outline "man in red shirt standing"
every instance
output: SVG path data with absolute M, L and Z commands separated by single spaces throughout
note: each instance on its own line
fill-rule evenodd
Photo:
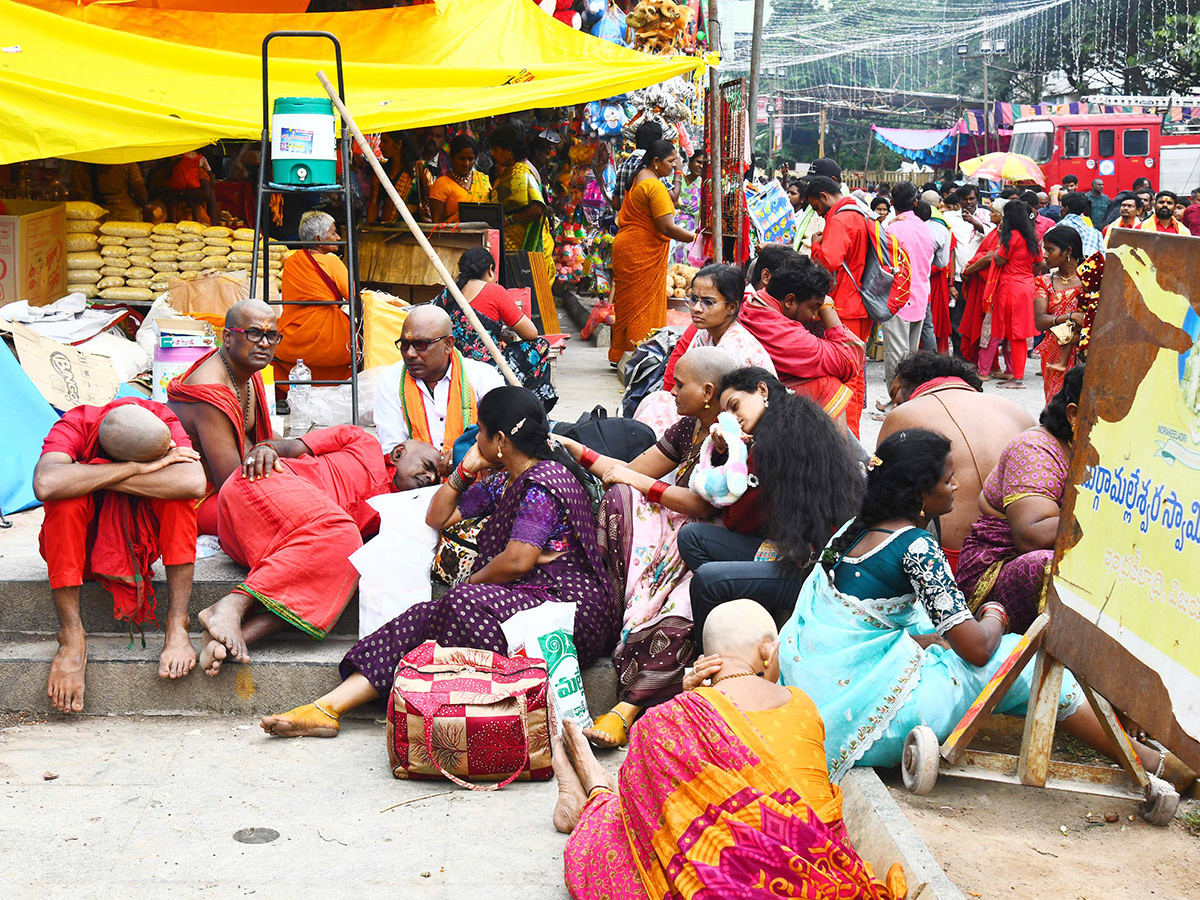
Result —
M 1200 236 L 1200 188 L 1193 188 L 1190 197 L 1191 202 L 1185 209 L 1182 216 L 1182 223 L 1189 229 L 1190 233 L 1196 236 Z
M 60 625 L 59 648 L 49 668 L 48 694 L 55 709 L 65 713 L 82 712 L 87 658 L 86 638 L 80 614 L 80 589 L 85 578 L 97 580 L 113 595 L 115 618 L 138 625 L 156 618 L 151 566 L 160 555 L 166 568 L 169 602 L 159 676 L 174 679 L 189 674 L 198 659 L 189 639 L 187 611 L 192 585 L 197 529 L 194 501 L 205 492 L 205 472 L 178 418 L 166 406 L 144 399 L 120 399 L 103 406 L 79 406 L 67 412 L 49 431 L 33 476 L 34 493 L 44 503 L 44 520 L 39 540 Z
M 865 345 L 873 326 L 861 299 L 857 285 L 861 284 L 869 243 L 867 218 L 856 209 L 841 211 L 857 204 L 855 198 L 843 195 L 839 184 L 827 176 L 815 176 L 808 181 L 808 202 L 825 218 L 825 228 L 812 247 L 812 257 L 834 275 L 832 300 L 841 323 Z M 859 436 L 861 414 L 865 401 L 865 358 L 854 377 L 849 383 L 853 396 L 846 410 L 847 424 L 855 436 Z
M 1168 190 L 1161 190 L 1155 195 L 1154 204 L 1154 214 L 1141 223 L 1141 230 L 1184 235 L 1190 235 L 1190 231 L 1174 216 L 1177 199 L 1177 194 Z

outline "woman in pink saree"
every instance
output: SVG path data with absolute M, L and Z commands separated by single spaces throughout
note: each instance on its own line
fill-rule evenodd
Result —
M 901 866 L 895 864 L 882 884 L 852 848 L 842 821 L 840 789 L 829 784 L 824 755 L 822 722 L 811 700 L 797 689 L 778 686 L 778 634 L 769 612 L 752 600 L 738 600 L 720 606 L 705 623 L 704 644 L 720 653 L 696 672 L 712 675 L 712 686 L 685 693 L 647 712 L 637 724 L 620 774 L 621 792 L 617 794 L 577 728 L 570 722 L 554 750 L 560 798 L 553 817 L 557 828 L 571 833 L 564 853 L 566 886 L 574 900 L 638 900 L 801 897 L 819 900 L 892 900 L 906 894 Z

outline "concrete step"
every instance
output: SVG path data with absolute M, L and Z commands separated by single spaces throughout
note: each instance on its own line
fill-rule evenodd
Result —
M 40 557 L 17 566 L 4 565 L 0 583 L 0 632 L 35 634 L 56 632 L 58 627 L 52 596 L 48 585 L 46 568 Z M 222 552 L 196 562 L 190 605 L 191 630 L 197 634 L 202 630 L 196 614 L 217 601 L 243 580 L 248 570 L 238 565 Z M 91 633 L 123 634 L 128 628 L 114 619 L 112 598 L 98 583 L 87 582 L 81 588 L 81 609 L 85 630 Z M 356 597 L 349 604 L 332 630 L 333 634 L 358 636 L 358 609 Z M 165 573 L 160 562 L 154 565 L 154 584 L 158 621 L 164 622 L 168 603 Z
M 556 297 L 562 310 L 573 323 L 577 329 L 582 329 L 586 323 L 597 300 L 594 295 L 582 296 L 569 288 L 562 287 L 560 293 L 556 291 Z M 594 331 L 589 340 L 595 347 L 606 348 L 611 346 L 611 325 L 600 325 Z
M 92 715 L 186 715 L 231 714 L 256 716 L 288 710 L 328 692 L 339 683 L 338 664 L 354 642 L 350 637 L 336 636 L 323 641 L 271 640 L 251 648 L 251 663 L 225 665 L 218 676 L 210 679 L 198 670 L 181 680 L 165 680 L 157 677 L 157 662 L 162 646 L 161 632 L 147 632 L 145 649 L 137 639 L 131 648 L 128 636 L 98 635 L 89 636 L 85 713 Z M 57 643 L 52 635 L 0 634 L 0 711 L 49 712 L 46 682 Z M 615 703 L 617 679 L 611 661 L 605 660 L 584 672 L 584 686 L 593 716 L 608 710 Z M 377 710 L 365 709 L 363 715 L 377 715 Z

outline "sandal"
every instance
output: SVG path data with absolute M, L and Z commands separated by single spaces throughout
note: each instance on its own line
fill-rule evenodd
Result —
M 629 738 L 629 724 L 620 713 L 613 709 L 595 719 L 592 726 L 588 731 L 587 737 L 592 746 L 601 749 L 613 749 L 627 745 Z

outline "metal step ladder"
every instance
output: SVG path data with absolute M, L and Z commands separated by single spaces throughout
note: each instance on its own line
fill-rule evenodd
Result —
M 260 275 L 268 304 L 280 306 L 347 306 L 351 333 L 351 374 L 348 380 L 277 381 L 276 384 L 326 386 L 351 385 L 352 423 L 358 423 L 358 375 L 363 363 L 363 346 L 360 333 L 361 303 L 359 296 L 358 262 L 354 238 L 355 231 L 351 175 L 352 143 L 349 131 L 336 119 L 341 132 L 338 142 L 340 161 L 340 180 L 334 184 L 314 185 L 277 184 L 268 180 L 271 154 L 271 118 L 268 61 L 268 49 L 272 40 L 279 38 L 307 38 L 326 39 L 333 44 L 336 60 L 338 95 L 345 102 L 341 44 L 332 33 L 320 31 L 274 31 L 265 36 L 262 45 L 263 125 L 261 136 L 260 161 L 256 208 L 254 247 L 252 253 L 250 297 L 256 298 Z M 270 208 L 272 196 L 290 194 L 328 194 L 341 192 L 345 219 L 341 240 L 336 242 L 287 240 L 286 244 L 292 248 L 327 246 L 344 246 L 349 292 L 348 304 L 341 301 L 291 301 L 270 299 L 269 248 L 272 213 Z

